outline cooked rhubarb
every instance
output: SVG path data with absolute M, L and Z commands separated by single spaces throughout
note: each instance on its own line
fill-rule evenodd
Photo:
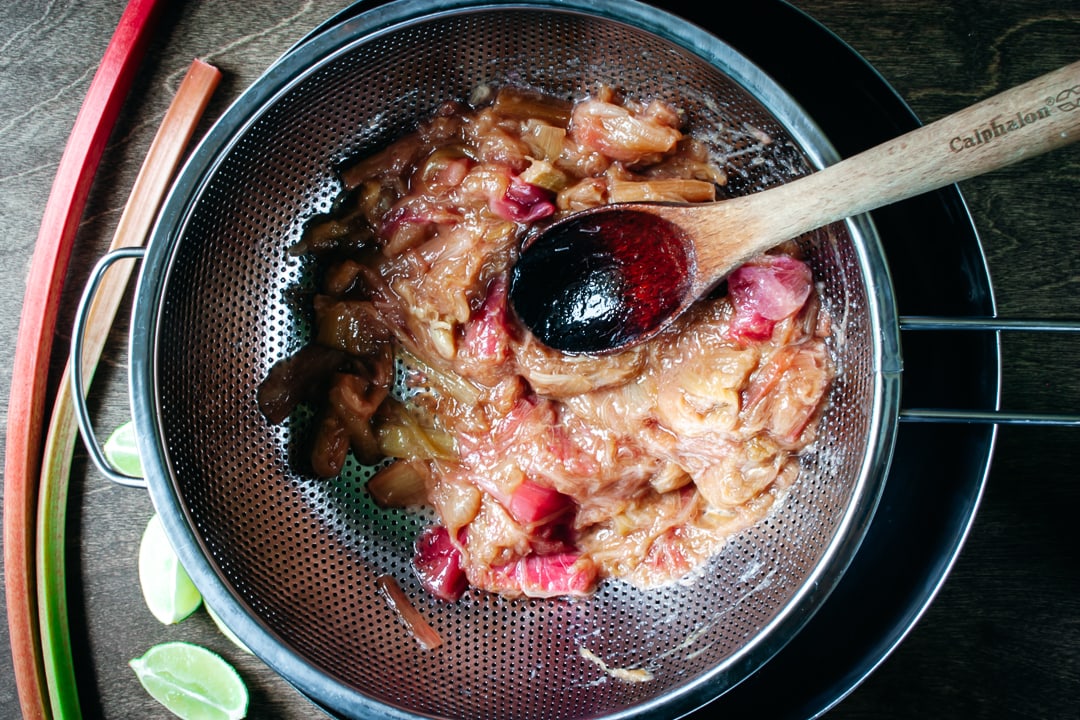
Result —
M 722 158 L 682 128 L 683 114 L 663 102 L 624 97 L 607 87 L 572 104 L 513 88 L 481 89 L 470 106 L 450 101 L 414 133 L 342 170 L 344 192 L 331 213 L 306 219 L 309 236 L 300 242 L 322 271 L 314 302 L 312 345 L 348 358 L 332 372 L 363 374 L 355 398 L 375 399 L 378 382 L 386 393 L 380 404 L 342 402 L 341 382 L 293 368 L 285 358 L 266 381 L 267 417 L 274 422 L 298 399 L 336 418 L 315 434 L 316 472 L 333 475 L 344 460 L 346 427 L 370 428 L 377 452 L 365 441 L 352 449 L 362 461 L 377 453 L 397 460 L 374 474 L 367 486 L 377 505 L 400 511 L 428 504 L 439 519 L 416 539 L 414 567 L 421 585 L 443 601 L 459 599 L 468 586 L 514 598 L 589 594 L 608 577 L 647 587 L 682 578 L 718 551 L 732 534 L 764 518 L 796 479 L 800 452 L 811 443 L 833 371 L 825 341 L 829 322 L 818 301 L 810 269 L 790 247 L 754 260 L 733 274 L 724 291 L 702 301 L 665 333 L 645 345 L 611 356 L 566 355 L 542 346 L 519 325 L 507 302 L 508 274 L 531 231 L 569 211 L 626 199 L 705 201 L 718 197 L 727 181 Z M 387 366 L 387 357 L 397 358 L 398 376 L 368 369 Z

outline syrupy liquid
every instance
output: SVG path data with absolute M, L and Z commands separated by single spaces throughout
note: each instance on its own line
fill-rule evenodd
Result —
M 634 210 L 612 210 L 569 220 L 527 248 L 515 266 L 511 276 L 510 301 L 520 321 L 546 345 L 570 353 L 600 353 L 623 347 L 649 336 L 680 310 L 689 288 L 691 258 L 687 255 L 679 227 L 651 214 Z

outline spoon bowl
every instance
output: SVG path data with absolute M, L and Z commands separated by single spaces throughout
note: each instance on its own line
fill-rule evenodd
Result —
M 531 244 L 512 270 L 511 281 L 515 311 L 523 323 L 547 343 L 550 337 L 565 352 L 594 352 L 605 347 L 620 348 L 666 326 L 690 304 L 696 256 L 694 244 L 685 240 L 682 227 L 639 203 L 596 208 L 574 214 L 546 229 L 539 244 Z
M 544 344 L 567 353 L 601 354 L 616 351 L 652 338 L 745 261 L 795 237 L 837 221 L 964 180 L 1068 144 L 1080 138 L 1080 62 L 1075 62 L 795 181 L 751 195 L 710 203 L 625 203 L 602 206 L 572 214 L 549 226 L 527 242 L 511 274 L 509 299 L 520 322 Z

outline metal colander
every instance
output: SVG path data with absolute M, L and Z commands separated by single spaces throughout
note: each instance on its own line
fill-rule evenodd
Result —
M 730 176 L 727 193 L 744 194 L 789 180 L 833 159 L 827 143 L 785 93 L 728 46 L 671 15 L 631 2 L 406 2 L 379 5 L 329 26 L 279 60 L 226 113 L 193 155 L 168 200 L 144 259 L 136 300 L 131 345 L 133 408 L 151 495 L 182 560 L 210 605 L 253 651 L 328 712 L 342 716 L 545 719 L 681 715 L 718 696 L 769 660 L 815 611 L 844 571 L 868 524 L 891 455 L 897 388 L 895 313 L 880 251 L 866 221 L 839 224 L 802 238 L 836 329 L 831 344 L 839 371 L 817 442 L 802 459 L 802 473 L 788 496 L 766 520 L 735 537 L 700 571 L 681 582 L 647 591 L 609 580 L 590 599 L 514 601 L 470 590 L 459 603 L 437 602 L 421 589 L 410 568 L 413 538 L 431 516 L 377 509 L 363 488 L 372 469 L 350 464 L 338 480 L 316 479 L 301 470 L 306 431 L 302 416 L 273 427 L 258 411 L 255 392 L 273 364 L 306 344 L 311 322 L 297 296 L 311 283 L 312 265 L 287 253 L 308 218 L 328 210 L 339 189 L 334 170 L 346 159 L 380 148 L 415 127 L 447 99 L 467 100 L 480 86 L 516 85 L 571 99 L 607 84 L 638 98 L 662 98 L 685 110 L 690 131 L 705 139 Z M 445 642 L 435 650 L 422 649 L 379 593 L 375 580 L 391 574 Z M 612 669 L 645 669 L 652 679 L 632 682 Z

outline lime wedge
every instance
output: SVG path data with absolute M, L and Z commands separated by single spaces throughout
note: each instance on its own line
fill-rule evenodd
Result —
M 129 664 L 148 693 L 178 717 L 188 720 L 237 720 L 246 717 L 249 699 L 247 688 L 235 669 L 217 654 L 200 646 L 184 642 L 170 642 L 151 647 L 143 657 L 131 660 Z
M 201 603 L 201 595 L 182 566 L 167 538 L 159 516 L 154 513 L 147 525 L 140 543 L 138 562 L 140 584 L 145 601 L 152 614 L 164 624 L 174 624 L 189 616 Z
M 219 631 L 235 645 L 249 654 L 253 654 L 249 648 L 228 628 L 217 614 L 209 605 L 205 605 L 205 609 Z
M 133 477 L 143 477 L 143 472 L 137 446 L 133 421 L 128 421 L 115 429 L 103 446 L 105 456 L 113 468 Z

